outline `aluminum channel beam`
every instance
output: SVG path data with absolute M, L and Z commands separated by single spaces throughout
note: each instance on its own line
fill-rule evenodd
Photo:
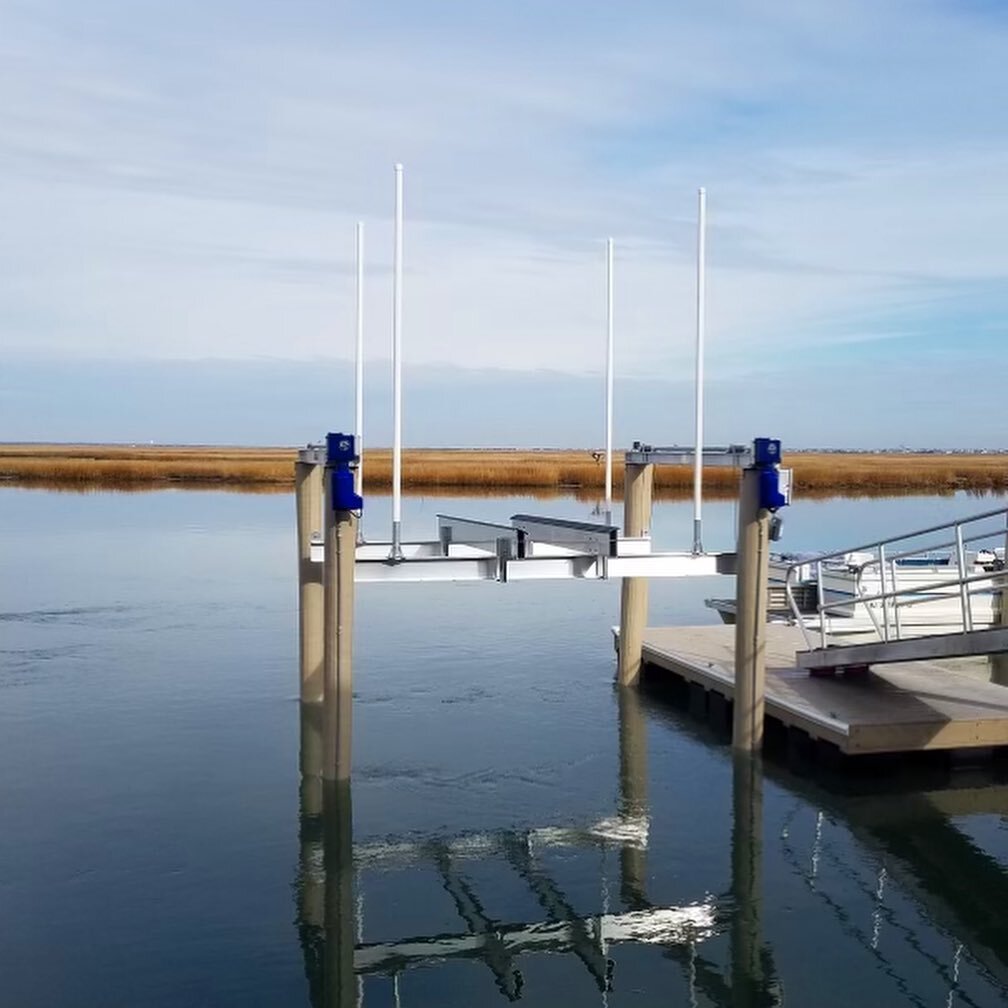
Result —
M 620 548 L 627 547 L 627 554 L 610 557 L 584 553 L 550 544 L 533 547 L 533 555 L 521 559 L 502 552 L 459 543 L 449 543 L 449 556 L 443 555 L 441 542 L 402 543 L 403 560 L 389 560 L 387 542 L 373 542 L 359 546 L 356 553 L 355 580 L 359 583 L 401 583 L 475 581 L 591 580 L 627 577 L 669 578 L 674 577 L 704 577 L 736 573 L 736 554 L 730 553 L 696 555 L 682 552 L 644 552 L 649 544 L 642 540 L 620 540 Z M 323 549 L 321 543 L 312 543 L 312 561 L 323 563 Z
M 637 441 L 625 455 L 625 463 L 633 464 L 691 465 L 695 457 L 695 448 L 691 446 L 654 446 Z M 751 465 L 753 458 L 751 445 L 732 444 L 734 445 L 704 447 L 702 451 L 703 465 L 707 467 L 723 466 L 740 468 Z
M 540 543 L 562 546 L 598 556 L 614 557 L 618 555 L 619 528 L 609 523 L 593 523 L 524 514 L 516 514 L 511 517 L 512 526 L 535 544 Z M 531 553 L 535 556 L 536 550 L 533 544 Z
M 485 544 L 493 546 L 494 550 L 498 552 L 501 540 L 507 540 L 510 544 L 510 555 L 522 559 L 526 554 L 525 533 L 520 529 L 508 525 L 437 514 L 439 539 L 447 556 L 449 544 L 456 543 L 475 545 Z
M 626 577 L 670 578 L 714 576 L 734 572 L 735 554 L 653 553 L 639 556 L 611 557 L 580 554 L 527 557 L 523 559 L 510 559 L 464 547 L 474 554 L 470 556 L 414 556 L 393 563 L 386 557 L 373 559 L 358 557 L 355 567 L 355 580 L 359 583 L 481 581 L 599 580 Z M 403 544 L 405 553 L 410 544 Z

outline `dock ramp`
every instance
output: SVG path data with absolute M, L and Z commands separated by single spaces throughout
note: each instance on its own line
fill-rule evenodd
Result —
M 795 562 L 785 573 L 785 592 L 795 624 L 800 628 L 806 648 L 796 653 L 796 665 L 815 674 L 861 669 L 874 665 L 1008 653 L 1008 608 L 1004 603 L 1008 581 L 1004 550 L 1008 535 L 1008 508 L 1002 508 L 948 523 Z M 798 598 L 799 572 L 811 569 L 815 571 L 816 603 L 812 610 Z M 844 619 L 866 617 L 866 632 L 857 636 L 842 632 Z

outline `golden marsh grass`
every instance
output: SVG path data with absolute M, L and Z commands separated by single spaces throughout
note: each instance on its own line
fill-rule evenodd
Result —
M 174 487 L 234 490 L 248 492 L 286 492 L 292 489 L 295 449 L 286 447 L 252 448 L 202 446 L 39 445 L 0 445 L 0 480 L 10 485 L 79 490 L 138 490 Z M 592 500 L 602 494 L 605 467 L 587 450 L 488 450 L 406 449 L 403 460 L 403 488 L 406 493 L 431 495 L 520 493 L 546 497 L 566 493 Z M 794 453 L 784 459 L 794 470 L 796 493 L 807 497 L 948 493 L 964 490 L 980 493 L 1008 491 L 1008 455 L 876 454 Z M 375 448 L 366 453 L 364 471 L 366 492 L 382 492 L 391 489 L 391 451 Z M 685 496 L 691 492 L 692 472 L 689 467 L 656 467 L 656 494 L 666 498 Z M 730 469 L 710 469 L 705 472 L 705 494 L 713 498 L 734 496 L 739 475 Z M 620 496 L 623 476 L 621 460 L 614 464 L 614 495 Z

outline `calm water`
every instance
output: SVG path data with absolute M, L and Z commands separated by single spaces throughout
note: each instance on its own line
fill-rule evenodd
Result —
M 478 1005 L 518 1000 L 527 1005 L 1000 1005 L 1008 988 L 1008 787 L 966 768 L 882 794 L 878 780 L 826 787 L 768 760 L 761 771 L 733 764 L 727 748 L 696 723 L 652 694 L 615 694 L 609 628 L 617 619 L 617 583 L 362 587 L 358 593 L 354 780 L 351 794 L 300 786 L 293 503 L 290 497 L 187 493 L 65 495 L 0 490 L 0 1002 L 12 1005 Z M 798 503 L 787 513 L 783 546 L 793 550 L 836 547 L 996 505 L 963 498 Z M 589 505 L 516 499 L 405 501 L 404 534 L 430 536 L 437 511 L 500 520 L 518 511 L 588 518 Z M 711 622 L 703 597 L 732 592 L 730 581 L 653 583 L 651 622 Z M 690 541 L 689 504 L 662 504 L 653 522 L 657 543 L 675 549 Z M 734 518 L 731 503 L 707 507 L 707 548 L 730 548 Z M 384 536 L 388 503 L 369 500 L 365 529 Z

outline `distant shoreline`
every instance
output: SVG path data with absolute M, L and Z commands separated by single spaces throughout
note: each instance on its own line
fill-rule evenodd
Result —
M 68 490 L 224 489 L 239 492 L 286 492 L 292 490 L 296 448 L 255 448 L 196 446 L 61 445 L 0 444 L 0 485 Z M 490 494 L 574 495 L 595 501 L 604 488 L 604 463 L 592 450 L 403 449 L 403 491 L 411 495 Z M 784 464 L 793 467 L 796 494 L 808 497 L 970 492 L 1008 492 L 1008 454 L 798 452 L 785 456 Z M 364 492 L 388 492 L 391 488 L 391 450 L 367 450 L 364 461 Z M 692 490 L 692 469 L 686 466 L 656 467 L 656 495 L 666 498 L 686 497 Z M 738 477 L 731 469 L 707 469 L 704 478 L 706 497 L 727 498 L 734 496 Z M 614 459 L 614 497 L 622 496 L 622 449 Z

